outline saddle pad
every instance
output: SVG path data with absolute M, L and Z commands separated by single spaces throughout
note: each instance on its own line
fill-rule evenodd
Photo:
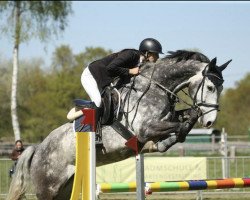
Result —
M 75 132 L 88 132 L 93 129 L 90 128 L 92 128 L 91 125 L 87 124 L 82 124 L 83 119 L 84 121 L 85 116 L 82 116 L 78 117 L 76 120 L 75 118 L 74 126 Z
M 75 105 L 75 106 L 79 107 L 83 107 L 94 108 L 95 107 L 95 103 L 91 101 L 80 99 L 77 99 L 73 100 L 73 101 Z

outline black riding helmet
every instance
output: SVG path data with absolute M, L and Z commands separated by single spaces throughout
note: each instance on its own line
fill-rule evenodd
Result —
M 162 47 L 160 43 L 160 42 L 155 39 L 151 38 L 147 38 L 145 39 L 141 42 L 139 47 L 139 51 L 144 52 L 148 52 L 146 51 L 156 53 L 163 54 L 162 51 Z

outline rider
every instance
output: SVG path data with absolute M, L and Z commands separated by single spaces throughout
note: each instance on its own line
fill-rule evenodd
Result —
M 159 41 L 155 39 L 151 38 L 146 38 L 140 43 L 139 50 L 133 49 L 125 49 L 121 51 L 107 56 L 99 60 L 97 60 L 89 64 L 84 70 L 81 76 L 81 82 L 85 90 L 90 98 L 94 102 L 97 107 L 101 107 L 101 96 L 100 92 L 102 92 L 104 88 L 112 83 L 116 77 L 122 77 L 120 78 L 128 77 L 139 74 L 139 68 L 140 64 L 147 61 L 152 62 L 156 62 L 159 57 L 159 54 L 162 54 L 162 47 Z

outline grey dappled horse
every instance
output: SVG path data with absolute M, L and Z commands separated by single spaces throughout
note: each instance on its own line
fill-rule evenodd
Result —
M 132 90 L 129 82 L 126 87 L 120 88 L 122 99 L 127 98 L 123 111 L 127 114 L 122 119 L 122 123 L 127 125 L 138 137 L 139 141 L 145 145 L 143 151 L 158 151 L 163 152 L 176 143 L 184 141 L 186 136 L 197 120 L 205 127 L 210 127 L 216 119 L 218 108 L 218 98 L 223 88 L 222 85 L 223 82 L 222 71 L 226 68 L 230 61 L 219 67 L 216 64 L 216 58 L 211 61 L 204 55 L 196 52 L 182 51 L 177 51 L 153 64 L 146 64 L 141 67 L 141 74 L 132 79 Z M 16 200 L 21 198 L 27 190 L 29 181 L 34 188 L 36 195 L 39 200 L 68 200 L 70 197 L 74 174 L 75 152 L 75 134 L 72 123 L 66 123 L 49 134 L 41 144 L 27 148 L 19 160 L 16 172 L 13 178 L 9 191 L 8 200 Z M 102 127 L 102 137 L 104 149 L 97 150 L 97 166 L 115 162 L 128 158 L 134 154 L 132 150 L 127 148 L 124 144 L 126 141 L 109 126 Z M 188 87 L 189 94 L 193 101 L 192 108 L 180 114 L 174 108 L 175 103 L 178 99 L 175 94 L 182 89 Z

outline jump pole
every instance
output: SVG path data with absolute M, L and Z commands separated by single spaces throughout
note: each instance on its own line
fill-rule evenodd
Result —
M 74 181 L 70 200 L 78 200 L 81 192 L 82 193 L 81 198 L 83 200 L 96 200 L 96 175 L 95 171 L 96 167 L 96 155 L 95 142 L 96 120 L 96 113 L 94 109 L 84 108 L 82 110 L 84 117 L 81 123 L 84 127 L 84 132 L 76 132 L 76 157 L 75 170 Z
M 174 181 L 147 183 L 145 185 L 145 191 L 147 194 L 151 194 L 153 192 L 161 192 L 180 191 L 201 190 L 222 189 L 235 188 L 239 188 L 250 187 L 250 178 L 230 178 L 228 179 L 220 179 L 202 180 L 180 181 Z M 97 185 L 98 192 L 101 193 L 134 192 L 137 190 L 135 181 L 130 183 L 102 183 Z

